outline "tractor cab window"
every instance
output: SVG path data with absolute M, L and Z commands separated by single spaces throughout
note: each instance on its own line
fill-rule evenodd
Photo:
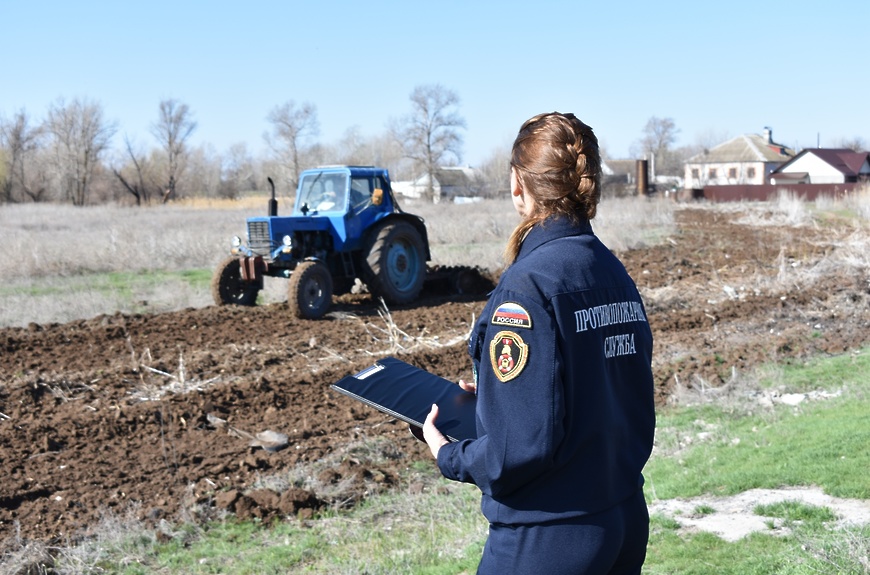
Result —
M 372 177 L 354 177 L 351 182 L 350 202 L 351 210 L 357 213 L 371 206 L 381 206 L 385 200 L 384 195 L 388 188 L 385 180 L 379 176 Z
M 371 204 L 373 188 L 371 178 L 367 177 L 355 177 L 351 179 L 350 190 L 350 206 L 352 211 L 357 212 L 362 210 Z
M 306 213 L 337 212 L 344 212 L 347 193 L 347 176 L 343 174 L 314 173 L 304 177 L 301 183 L 299 195 L 296 202 L 297 212 Z

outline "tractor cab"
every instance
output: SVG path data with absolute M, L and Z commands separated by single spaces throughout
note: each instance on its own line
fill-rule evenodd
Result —
M 360 247 L 365 231 L 378 221 L 398 210 L 390 191 L 388 171 L 379 168 L 350 166 L 335 166 L 307 170 L 301 173 L 293 213 L 293 227 L 298 230 L 308 227 L 330 230 L 334 249 L 340 251 L 356 250 Z M 330 222 L 315 223 L 318 218 L 328 218 Z

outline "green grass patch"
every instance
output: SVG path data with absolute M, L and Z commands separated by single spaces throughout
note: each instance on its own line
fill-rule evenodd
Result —
M 213 270 L 203 269 L 171 271 L 162 270 L 127 272 L 111 272 L 80 275 L 65 277 L 55 277 L 50 280 L 13 284 L 0 284 L 0 296 L 10 296 L 43 297 L 74 292 L 98 292 L 131 297 L 136 293 L 146 292 L 155 287 L 171 283 L 181 283 L 198 290 L 207 289 L 210 284 Z
M 231 520 L 210 523 L 204 527 L 170 533 L 168 541 L 158 543 L 154 534 L 131 536 L 101 550 L 100 568 L 107 572 L 129 575 L 162 574 L 209 574 L 366 573 L 371 575 L 401 573 L 444 575 L 475 571 L 485 541 L 486 525 L 478 510 L 478 491 L 469 485 L 451 485 L 413 495 L 395 492 L 372 498 L 350 512 L 331 512 L 309 521 L 289 520 L 268 525 Z
M 760 387 L 790 392 L 828 391 L 820 400 L 807 399 L 796 406 L 780 405 L 766 411 L 738 409 L 726 404 L 668 408 L 659 414 L 657 445 L 666 440 L 669 444 L 666 456 L 653 456 L 645 471 L 647 496 L 662 499 L 734 495 L 750 489 L 816 485 L 834 497 L 870 499 L 870 487 L 865 478 L 870 459 L 866 446 L 870 443 L 870 349 L 861 353 L 768 367 L 760 371 Z M 774 520 L 768 521 L 769 532 L 758 532 L 732 543 L 707 532 L 686 532 L 675 518 L 656 515 L 651 518 L 651 533 L 644 573 L 789 575 L 828 573 L 866 575 L 868 571 L 867 557 L 870 550 L 870 526 L 831 529 L 837 517 L 833 510 L 792 500 L 755 507 L 756 515 L 784 520 L 787 530 L 776 528 Z M 695 507 L 694 516 L 703 516 L 716 512 L 711 506 L 702 504 Z
M 681 533 L 679 524 L 672 519 L 659 516 L 651 516 L 650 535 L 646 561 L 642 572 L 646 575 L 661 575 L 670 574 L 691 575 L 769 575 L 785 573 L 786 557 L 796 552 L 797 543 L 793 540 L 762 534 L 753 534 L 736 543 L 728 542 L 710 533 L 702 532 L 686 535 Z
M 771 366 L 766 366 L 760 370 L 760 383 L 766 387 L 785 386 L 787 391 L 798 392 L 805 392 L 821 389 L 833 391 L 852 386 L 859 386 L 856 390 L 860 392 L 860 385 L 867 382 L 866 376 L 870 371 L 870 352 L 865 351 L 861 353 L 854 353 L 808 362 L 791 361 Z
M 132 575 L 157 572 L 166 573 L 197 573 L 282 574 L 294 571 L 313 557 L 329 553 L 329 545 L 316 532 L 292 523 L 278 523 L 267 528 L 255 523 L 228 521 L 209 525 L 194 540 L 186 541 L 182 536 L 158 545 L 132 570 L 122 572 Z
M 703 494 L 732 495 L 749 489 L 818 485 L 831 495 L 854 498 L 870 498 L 870 485 L 865 478 L 870 464 L 870 399 L 849 397 L 805 404 L 796 409 L 786 406 L 778 408 L 778 417 L 772 421 L 760 416 L 749 416 L 735 419 L 729 414 L 711 415 L 708 409 L 698 411 L 689 428 L 676 426 L 667 413 L 660 417 L 659 433 L 680 433 L 697 443 L 673 457 L 651 460 L 645 472 L 648 482 L 653 485 L 657 498 L 689 497 Z M 700 421 L 713 432 L 696 432 Z M 678 419 L 685 420 L 687 415 L 682 413 Z
M 791 522 L 799 521 L 803 522 L 822 523 L 835 520 L 836 516 L 829 508 L 810 505 L 805 504 L 798 501 L 783 501 L 776 503 L 756 506 L 753 510 L 756 515 L 781 518 Z

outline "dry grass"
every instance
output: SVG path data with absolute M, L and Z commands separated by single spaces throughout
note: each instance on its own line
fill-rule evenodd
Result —
M 0 267 L 10 272 L 9 279 L 65 277 L 87 274 L 122 271 L 177 270 L 213 266 L 228 253 L 230 236 L 244 233 L 246 216 L 251 212 L 243 209 L 198 209 L 172 205 L 137 208 L 120 207 L 108 205 L 82 208 L 53 204 L 17 204 L 3 206 L 0 210 L 0 228 L 6 241 L 0 256 Z
M 137 208 L 108 205 L 82 208 L 52 204 L 21 204 L 0 206 L 0 234 L 7 240 L 0 254 L 0 298 L 0 326 L 24 326 L 30 323 L 60 323 L 112 313 L 156 313 L 212 304 L 207 282 L 210 271 L 228 254 L 230 237 L 245 234 L 245 218 L 266 213 L 266 196 L 233 201 L 219 200 L 178 203 Z M 409 203 L 402 208 L 426 219 L 434 265 L 475 265 L 492 271 L 502 267 L 502 250 L 518 219 L 509 198 L 465 205 Z M 603 201 L 593 227 L 606 243 L 617 251 L 660 241 L 672 229 L 674 203 L 641 199 L 622 199 Z M 268 277 L 260 297 L 263 303 L 286 301 L 287 282 Z M 184 272 L 199 270 L 198 278 L 185 277 Z M 279 207 L 279 213 L 289 213 L 289 208 Z
M 8 240 L 0 254 L 0 269 L 4 270 L 0 284 L 0 326 L 24 326 L 30 323 L 66 322 L 107 313 L 155 313 L 212 304 L 206 280 L 211 269 L 227 255 L 230 236 L 244 235 L 246 217 L 266 213 L 265 195 L 235 201 L 213 200 L 136 208 L 113 206 L 78 208 L 66 205 L 40 204 L 4 205 L 0 211 L 0 233 Z M 752 225 L 820 226 L 833 214 L 847 214 L 843 225 L 831 226 L 824 259 L 795 262 L 783 257 L 774 263 L 775 275 L 763 269 L 748 273 L 741 285 L 711 285 L 709 298 L 738 297 L 742 294 L 808 285 L 818 275 L 844 265 L 861 275 L 870 265 L 867 222 L 870 218 L 870 187 L 840 200 L 821 199 L 812 204 L 785 193 L 775 202 L 708 205 L 709 209 L 741 211 L 743 224 Z M 502 250 L 518 219 L 509 198 L 462 205 L 450 204 L 405 203 L 403 208 L 426 219 L 434 263 L 442 265 L 471 265 L 493 270 L 502 267 Z M 680 205 L 663 199 L 624 198 L 603 200 L 593 226 L 606 245 L 618 252 L 666 241 L 673 230 L 673 215 Z M 286 301 L 287 282 L 268 277 L 260 297 L 263 303 Z M 644 296 L 655 298 L 683 297 L 664 288 Z M 179 274 L 186 270 L 200 270 L 200 279 L 195 282 Z M 289 213 L 289 207 L 280 206 L 279 213 Z
M 829 275 L 835 270 L 858 276 L 865 274 L 870 267 L 870 211 L 870 187 L 863 192 L 839 201 L 828 199 L 813 203 L 803 202 L 792 194 L 784 193 L 772 204 L 747 205 L 745 215 L 739 222 L 749 225 L 782 225 L 796 228 L 809 227 L 816 229 L 825 228 L 824 240 L 815 242 L 813 251 L 823 255 L 785 256 L 793 251 L 794 245 L 783 245 L 776 260 L 769 268 L 773 273 L 746 278 L 747 283 L 762 292 L 773 293 L 785 290 L 797 290 L 817 283 L 819 278 Z M 831 214 L 848 213 L 846 218 L 839 218 L 833 223 L 828 222 Z
M 658 244 L 666 240 L 674 231 L 674 213 L 680 206 L 672 201 L 662 198 L 629 197 L 608 199 L 600 204 L 597 215 L 593 223 L 593 228 L 602 241 L 613 251 L 619 252 Z
M 795 228 L 798 232 L 802 228 L 825 229 L 823 238 L 804 251 L 795 252 L 795 244 L 784 238 L 776 258 L 767 262 L 760 261 L 754 268 L 744 270 L 739 277 L 714 275 L 714 279 L 705 284 L 695 282 L 690 286 L 669 285 L 643 290 L 645 300 L 664 306 L 674 307 L 685 301 L 708 301 L 712 303 L 729 299 L 738 300 L 754 296 L 787 293 L 800 290 L 817 284 L 821 278 L 834 275 L 850 275 L 860 279 L 867 276 L 870 265 L 870 186 L 860 193 L 838 200 L 823 198 L 816 202 L 807 202 L 789 193 L 781 193 L 775 202 L 746 202 L 708 205 L 708 209 L 739 214 L 736 223 L 748 226 L 775 226 Z

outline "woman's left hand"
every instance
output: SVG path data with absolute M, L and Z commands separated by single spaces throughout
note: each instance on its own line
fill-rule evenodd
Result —
M 434 403 L 426 419 L 422 428 L 424 438 L 429 447 L 433 457 L 437 460 L 438 453 L 441 447 L 449 442 L 447 438 L 438 430 L 435 424 L 438 414 L 438 406 Z

